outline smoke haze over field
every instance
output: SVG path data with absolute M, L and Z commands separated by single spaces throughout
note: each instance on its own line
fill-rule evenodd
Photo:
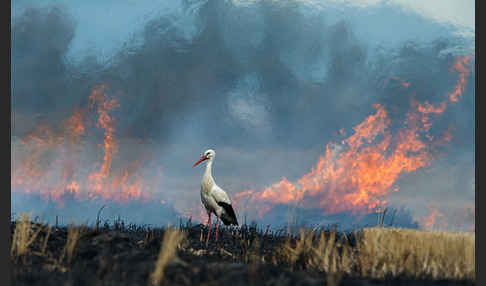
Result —
M 60 1 L 40 5 L 27 1 L 12 2 L 11 60 L 12 88 L 12 212 L 31 211 L 52 220 L 53 214 L 94 219 L 101 203 L 90 201 L 89 186 L 81 184 L 78 193 L 87 195 L 69 199 L 69 205 L 42 203 L 63 178 L 60 174 L 69 170 L 67 184 L 76 179 L 78 183 L 112 179 L 101 188 L 99 193 L 109 194 L 105 201 L 119 207 L 119 214 L 130 220 L 164 224 L 178 220 L 178 215 L 199 216 L 201 207 L 199 189 L 202 170 L 191 166 L 206 149 L 213 148 L 218 152 L 213 172 L 217 183 L 232 196 L 249 189 L 262 190 L 286 177 L 291 183 L 309 172 L 324 153 L 329 142 L 340 142 L 353 134 L 355 126 L 377 111 L 373 104 L 380 104 L 386 111 L 392 133 L 400 129 L 414 100 L 439 106 L 455 88 L 461 73 L 452 69 L 459 56 L 471 56 L 462 92 L 456 102 L 450 101 L 443 113 L 432 118 L 434 123 L 428 134 L 438 139 L 448 129 L 452 135 L 450 141 L 436 147 L 430 164 L 400 176 L 395 184 L 400 191 L 387 193 L 386 198 L 391 205 L 406 208 L 419 221 L 427 217 L 431 208 L 439 209 L 445 217 L 458 215 L 448 210 L 467 213 L 463 223 L 468 226 L 475 222 L 468 212 L 474 206 L 474 40 L 463 27 L 449 24 L 391 3 L 370 5 L 358 8 L 338 2 L 318 8 L 309 1 L 167 1 L 157 5 L 147 1 L 113 6 L 86 1 L 82 4 Z M 78 134 L 64 126 L 77 118 L 82 126 Z M 303 216 L 310 224 L 314 215 L 318 224 L 322 214 L 307 211 Z M 147 200 L 145 207 L 127 207 L 125 200 L 143 204 L 142 197 Z M 23 203 L 24 193 L 41 195 Z M 276 223 L 276 215 L 269 214 L 262 221 Z M 125 197 L 117 192 L 123 186 L 131 196 Z M 163 200 L 159 217 L 155 218 L 158 202 Z M 35 178 L 30 185 L 25 183 L 25 175 Z M 276 207 L 272 213 L 282 215 L 283 208 Z M 23 172 L 27 167 L 36 169 L 36 173 Z M 102 85 L 103 91 L 95 92 Z

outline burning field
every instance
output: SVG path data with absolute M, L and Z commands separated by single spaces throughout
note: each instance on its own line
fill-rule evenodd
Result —
M 141 174 L 137 172 L 140 162 L 136 161 L 130 162 L 123 168 L 113 170 L 112 165 L 113 159 L 118 151 L 118 143 L 115 137 L 115 120 L 109 112 L 120 106 L 115 99 L 109 98 L 105 91 L 105 86 L 101 85 L 95 87 L 89 97 L 89 106 L 74 109 L 73 115 L 64 120 L 57 126 L 40 125 L 20 141 L 24 150 L 19 150 L 19 156 L 15 158 L 14 165 L 12 169 L 12 187 L 21 189 L 28 193 L 37 193 L 45 199 L 50 199 L 62 207 L 66 196 L 70 196 L 77 200 L 85 200 L 93 198 L 99 198 L 120 203 L 132 200 L 146 201 L 150 196 L 146 189 L 151 182 L 142 182 Z M 78 166 L 85 154 L 78 144 L 80 139 L 86 135 L 86 125 L 90 123 L 102 131 L 103 141 L 96 146 L 104 153 L 101 162 L 92 162 L 92 168 L 87 173 Z M 54 157 L 51 163 L 54 168 L 45 168 L 46 157 Z M 95 123 L 87 121 L 86 116 L 93 114 L 98 118 Z
M 399 187 L 396 183 L 401 175 L 414 172 L 429 165 L 438 155 L 440 146 L 446 144 L 453 138 L 451 127 L 444 129 L 434 136 L 429 133 L 435 120 L 445 111 L 448 106 L 458 101 L 470 72 L 470 56 L 463 56 L 456 59 L 450 71 L 458 73 L 458 79 L 453 91 L 448 94 L 442 101 L 432 104 L 426 101 L 420 102 L 411 97 L 410 109 L 406 114 L 403 122 L 396 131 L 391 132 L 391 121 L 384 106 L 375 103 L 376 112 L 368 117 L 353 128 L 353 134 L 337 143 L 327 143 L 325 151 L 311 171 L 293 182 L 284 177 L 280 182 L 275 183 L 261 191 L 247 190 L 234 195 L 237 205 L 244 203 L 244 208 L 254 208 L 249 212 L 257 212 L 259 217 L 262 217 L 277 204 L 291 204 L 301 208 L 318 209 L 324 214 L 332 214 L 342 212 L 349 212 L 357 215 L 384 210 L 387 205 L 387 196 L 391 192 L 399 192 Z M 435 207 L 420 223 L 424 228 L 429 229 L 434 226 L 436 215 L 442 215 Z M 410 83 L 401 82 L 403 88 L 409 88 Z
M 110 6 L 109 17 L 86 8 L 104 4 L 16 1 L 12 3 L 11 40 L 11 259 L 14 285 L 114 285 L 193 285 L 197 284 L 348 285 L 401 283 L 405 285 L 475 284 L 475 176 L 474 154 L 475 39 L 468 29 L 413 10 L 413 5 L 389 1 L 363 5 L 310 1 L 187 1 L 183 0 Z M 218 185 L 230 195 L 240 227 L 219 227 L 220 240 L 204 245 L 207 215 L 200 200 L 201 168 L 191 166 L 209 147 L 218 153 L 212 173 Z
M 376 111 L 354 127 L 351 135 L 346 138 L 344 129 L 340 129 L 341 141 L 328 143 L 323 154 L 309 172 L 292 182 L 285 177 L 265 188 L 244 190 L 233 194 L 234 205 L 240 213 L 252 213 L 257 215 L 252 220 L 262 219 L 277 206 L 285 205 L 304 210 L 314 210 L 314 218 L 334 214 L 350 214 L 357 218 L 386 209 L 388 202 L 387 197 L 390 193 L 400 191 L 397 181 L 401 176 L 429 166 L 440 153 L 442 147 L 452 140 L 454 131 L 451 126 L 431 134 L 434 124 L 448 108 L 452 108 L 461 97 L 470 73 L 471 56 L 456 57 L 450 71 L 456 74 L 457 80 L 453 90 L 444 96 L 443 100 L 433 103 L 419 101 L 412 96 L 410 100 L 410 108 L 406 113 L 402 122 L 392 122 L 386 108 L 380 104 L 373 105 Z M 75 203 L 98 202 L 98 208 L 104 203 L 114 203 L 122 207 L 130 202 L 157 208 L 167 208 L 174 216 L 194 219 L 201 222 L 205 221 L 205 213 L 198 205 L 189 210 L 186 205 L 176 210 L 167 205 L 167 199 L 156 192 L 161 184 L 163 170 L 141 150 L 140 157 L 132 161 L 118 160 L 118 153 L 122 152 L 116 133 L 116 121 L 115 112 L 120 106 L 117 98 L 105 84 L 94 86 L 85 106 L 76 106 L 70 116 L 53 126 L 41 123 L 20 140 L 20 147 L 13 149 L 12 174 L 12 191 L 38 196 L 43 200 L 52 201 L 56 208 L 63 210 L 68 199 Z M 447 222 L 442 219 L 441 223 L 435 222 L 444 216 L 437 208 L 430 208 L 430 213 L 417 221 L 425 229 L 439 228 L 447 229 Z M 461 218 L 469 223 L 467 230 L 474 230 L 474 216 L 468 208 Z M 94 146 L 79 145 L 80 141 L 89 136 L 103 138 Z M 413 93 L 413 86 L 400 80 L 400 85 Z M 98 154 L 99 161 L 86 161 L 92 158 L 93 148 Z M 153 167 L 149 171 L 141 165 Z M 120 162 L 115 168 L 113 162 Z M 397 76 L 390 79 L 398 81 Z
M 246 225 L 255 222 L 274 232 L 283 228 L 288 235 L 298 235 L 300 228 L 333 228 L 345 232 L 376 226 L 409 228 L 417 230 L 475 232 L 474 97 L 475 58 L 474 35 L 460 25 L 449 25 L 401 6 L 393 1 L 358 7 L 338 3 L 321 5 L 314 1 L 199 1 L 168 1 L 155 8 L 144 2 L 135 8 L 121 5 L 113 8 L 112 18 L 84 12 L 89 5 L 15 2 L 12 9 L 11 50 L 11 208 L 12 220 L 18 220 L 21 213 L 31 213 L 34 220 L 61 227 L 119 221 L 150 227 L 187 222 L 205 223 L 208 217 L 201 204 L 199 192 L 202 170 L 191 167 L 204 150 L 211 148 L 218 153 L 214 169 L 215 180 L 231 197 L 239 222 Z

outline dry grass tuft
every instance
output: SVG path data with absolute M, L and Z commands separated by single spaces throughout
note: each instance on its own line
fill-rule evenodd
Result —
M 363 230 L 363 237 L 359 240 L 357 261 L 361 274 L 365 277 L 382 278 L 389 275 L 396 276 L 404 275 L 416 278 L 422 278 L 471 280 L 475 280 L 475 234 L 431 231 L 423 231 L 408 229 L 378 228 L 368 228 Z
M 43 255 L 47 254 L 46 253 L 47 243 L 51 233 L 52 229 L 51 227 L 47 227 L 47 233 L 42 244 L 41 253 Z
M 77 227 L 71 224 L 68 228 L 68 233 L 66 243 L 64 247 L 63 251 L 59 259 L 59 262 L 62 262 L 65 258 L 67 259 L 67 263 L 70 264 L 75 254 L 75 249 L 80 237 L 81 237 L 84 231 L 85 226 Z
M 35 231 L 33 225 L 30 221 L 30 217 L 28 214 L 22 213 L 20 221 L 17 221 L 12 240 L 11 251 L 11 258 L 16 259 L 21 256 L 23 256 L 28 253 L 31 245 L 35 240 L 42 229 L 43 228 L 39 227 Z
M 346 240 L 338 240 L 336 232 L 334 231 L 328 233 L 322 232 L 317 236 L 315 230 L 309 231 L 302 229 L 300 234 L 300 238 L 296 241 L 294 246 L 289 239 L 279 251 L 285 262 L 290 264 L 293 270 L 296 267 L 304 269 L 312 268 L 329 273 L 350 273 L 353 265 L 352 250 Z
M 155 268 L 150 277 L 150 281 L 149 285 L 158 285 L 164 278 L 164 271 L 168 264 L 173 261 L 177 259 L 176 255 L 176 251 L 179 245 L 185 237 L 184 233 L 176 229 L 171 228 L 167 228 L 167 230 L 165 231 L 162 243 L 157 260 L 155 264 Z

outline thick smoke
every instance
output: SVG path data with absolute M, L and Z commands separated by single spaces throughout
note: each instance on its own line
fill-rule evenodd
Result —
M 57 7 L 29 8 L 12 21 L 12 153 L 18 152 L 18 140 L 33 131 L 40 123 L 54 125 L 70 116 L 75 108 L 86 108 L 94 85 L 104 83 L 121 105 L 112 113 L 117 122 L 115 136 L 119 142 L 119 150 L 113 162 L 113 168 L 137 160 L 144 162 L 138 167 L 147 174 L 153 174 L 145 169 L 161 166 L 164 176 L 160 185 L 150 191 L 158 197 L 172 198 L 177 209 L 199 207 L 199 182 L 201 171 L 189 168 L 204 149 L 213 148 L 217 151 L 215 178 L 231 194 L 248 188 L 269 185 L 285 176 L 291 180 L 308 171 L 329 142 L 339 140 L 337 131 L 342 128 L 350 134 L 353 127 L 374 111 L 372 104 L 381 103 L 390 113 L 394 128 L 398 128 L 410 106 L 411 95 L 417 100 L 434 103 L 444 100 L 458 77 L 450 71 L 456 51 L 464 45 L 464 40 L 453 35 L 452 30 L 425 42 L 405 39 L 395 46 L 381 48 L 363 39 L 356 31 L 361 31 L 344 18 L 336 20 L 324 10 L 311 13 L 306 5 L 297 1 L 259 1 L 244 5 L 226 1 L 182 1 L 180 14 L 164 14 L 151 19 L 107 62 L 102 63 L 90 56 L 80 56 L 82 60 L 73 63 L 67 55 L 75 35 L 75 21 L 65 9 Z M 447 158 L 439 164 L 461 164 L 470 171 L 473 167 L 474 117 L 474 74 L 472 74 L 460 101 L 449 107 L 431 132 L 439 133 L 449 126 L 453 127 L 453 139 L 442 151 Z M 90 131 L 79 144 L 90 150 L 90 159 L 99 160 L 104 156 L 92 146 L 101 142 L 102 132 L 95 130 L 92 123 Z M 421 190 L 419 194 L 410 186 L 406 195 L 415 196 L 425 193 L 439 193 L 438 190 Z M 458 182 L 468 181 L 473 174 L 465 172 L 452 179 Z M 414 184 L 414 178 L 403 178 L 403 185 Z M 42 159 L 46 166 L 54 160 L 52 156 Z M 28 206 L 19 204 L 12 207 L 18 211 Z M 408 88 L 401 87 L 400 80 L 410 83 Z M 137 212 L 123 211 L 128 217 Z M 88 161 L 78 167 L 88 168 Z M 452 194 L 461 196 L 459 188 Z M 94 121 L 96 116 L 93 112 L 89 120 Z M 413 202 L 406 206 L 413 209 Z

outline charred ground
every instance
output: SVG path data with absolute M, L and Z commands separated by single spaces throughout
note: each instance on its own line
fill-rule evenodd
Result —
M 442 278 L 429 274 L 396 275 L 386 274 L 381 278 L 377 278 L 379 265 L 370 272 L 352 261 L 345 262 L 344 258 L 357 254 L 364 232 L 340 233 L 325 228 L 314 232 L 309 230 L 296 235 L 288 235 L 285 230 L 275 231 L 252 224 L 239 227 L 219 227 L 219 241 L 212 240 L 207 247 L 201 237 L 207 234 L 207 228 L 202 225 L 193 225 L 189 222 L 173 227 L 156 227 L 128 224 L 120 220 L 89 227 L 76 226 L 52 227 L 27 220 L 11 222 L 12 248 L 11 257 L 12 285 L 151 285 L 155 272 L 159 270 L 159 285 L 356 285 L 430 285 L 475 285 L 475 276 L 462 275 L 463 279 Z M 170 233 L 175 234 L 180 240 L 171 238 Z M 384 263 L 376 257 L 377 263 Z M 175 255 L 167 255 L 173 250 Z

